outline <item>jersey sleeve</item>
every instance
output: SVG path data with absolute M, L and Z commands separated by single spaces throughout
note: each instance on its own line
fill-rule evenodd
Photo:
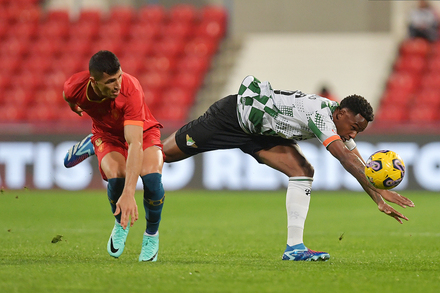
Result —
M 323 113 L 322 111 L 315 111 L 308 119 L 308 125 L 311 130 L 319 141 L 326 147 L 336 140 L 341 140 L 340 136 L 337 134 L 336 127 L 331 118 L 330 119 L 331 115 Z
M 125 106 L 124 119 L 124 125 L 134 125 L 143 126 L 145 121 L 144 100 L 143 93 L 136 88 L 135 87 L 127 99 L 127 102 Z
M 73 90 L 72 92 L 71 78 L 64 83 L 63 92 L 63 96 L 64 100 L 65 100 L 70 103 L 74 104 L 77 101 L 74 99 Z

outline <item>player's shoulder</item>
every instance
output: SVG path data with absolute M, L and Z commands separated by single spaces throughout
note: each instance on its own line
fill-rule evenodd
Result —
M 88 71 L 84 71 L 73 74 L 64 84 L 64 93 L 66 97 L 73 96 L 85 86 L 88 82 L 90 78 L 90 75 Z
M 134 91 L 142 91 L 142 88 L 138 79 L 132 75 L 125 72 L 124 72 L 122 76 L 122 85 L 121 92 L 126 95 L 128 95 Z
M 316 94 L 305 94 L 305 102 L 308 106 L 316 108 L 316 110 L 329 108 L 331 111 L 339 105 L 337 102 L 328 99 L 324 97 L 320 96 Z

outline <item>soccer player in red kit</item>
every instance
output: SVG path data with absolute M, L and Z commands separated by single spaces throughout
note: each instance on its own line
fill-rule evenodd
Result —
M 122 71 L 118 58 L 111 51 L 99 51 L 91 57 L 89 64 L 89 70 L 77 73 L 70 77 L 64 84 L 64 97 L 72 111 L 82 116 L 82 112 L 86 112 L 92 119 L 92 142 L 98 159 L 100 171 L 103 179 L 108 181 L 107 190 L 108 198 L 115 218 L 115 224 L 107 246 L 108 253 L 112 256 L 117 258 L 122 254 L 129 229 L 138 218 L 138 211 L 135 199 L 136 183 L 140 175 L 144 188 L 144 205 L 147 223 L 142 245 L 139 261 L 156 261 L 159 247 L 159 235 L 158 231 L 164 199 L 164 191 L 161 178 L 162 169 L 164 160 L 160 138 L 160 129 L 162 125 L 156 121 L 145 103 L 142 87 L 136 78 Z

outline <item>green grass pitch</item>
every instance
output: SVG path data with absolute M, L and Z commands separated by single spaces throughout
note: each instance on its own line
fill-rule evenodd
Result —
M 366 194 L 349 192 L 313 192 L 305 233 L 305 244 L 311 249 L 329 252 L 332 258 L 327 262 L 296 262 L 280 261 L 286 241 L 285 191 L 270 192 L 178 191 L 167 193 L 160 231 L 160 251 L 157 263 L 141 263 L 137 261 L 145 225 L 141 193 L 136 194 L 141 219 L 131 229 L 123 255 L 118 259 L 111 258 L 106 252 L 106 244 L 113 226 L 113 220 L 105 190 L 73 192 L 64 191 L 4 190 L 0 195 L 0 292 L 226 292 L 440 292 L 440 194 L 424 192 L 403 192 L 415 202 L 416 208 L 398 208 L 411 220 L 401 225 L 393 219 L 379 212 L 372 200 Z M 52 244 L 52 238 L 62 234 L 61 241 Z

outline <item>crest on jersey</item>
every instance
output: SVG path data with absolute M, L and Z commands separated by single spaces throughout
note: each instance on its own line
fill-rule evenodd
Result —
M 194 140 L 187 134 L 186 137 L 186 145 L 190 147 L 197 148 L 197 146 Z

